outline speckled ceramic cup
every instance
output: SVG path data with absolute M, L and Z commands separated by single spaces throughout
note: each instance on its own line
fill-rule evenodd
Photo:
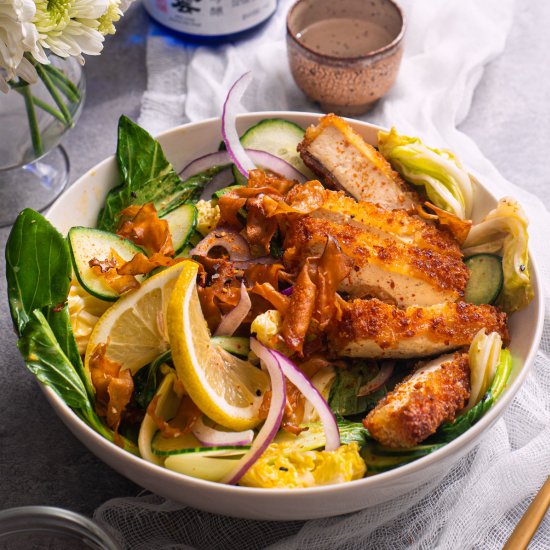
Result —
M 405 29 L 405 19 L 401 8 L 392 0 L 298 0 L 290 10 L 287 17 L 287 51 L 292 74 L 297 84 L 309 98 L 319 103 L 324 111 L 353 116 L 365 113 L 390 89 L 396 79 L 403 51 L 402 41 Z M 368 30 L 364 30 L 364 40 L 358 35 L 354 37 L 354 47 L 350 49 L 350 56 L 346 55 L 346 47 L 331 31 L 332 23 L 345 20 L 350 22 L 350 32 L 356 32 L 354 26 L 371 25 L 380 30 L 382 37 L 388 39 L 377 43 L 368 36 Z M 313 27 L 319 29 L 322 25 L 323 33 L 319 40 L 306 39 L 306 32 Z M 369 49 L 370 43 L 374 43 L 374 49 Z

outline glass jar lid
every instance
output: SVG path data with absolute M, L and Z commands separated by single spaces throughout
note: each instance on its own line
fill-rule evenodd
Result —
M 101 550 L 122 550 L 109 534 L 91 520 L 77 513 L 59 508 L 46 506 L 25 506 L 0 511 L 0 550 L 15 550 L 28 549 L 39 550 L 43 549 L 60 550 L 88 549 Z

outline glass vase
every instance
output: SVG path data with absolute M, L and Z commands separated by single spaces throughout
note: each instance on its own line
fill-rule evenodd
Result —
M 33 85 L 20 80 L 10 81 L 11 88 L 8 93 L 0 93 L 0 226 L 11 225 L 21 210 L 28 207 L 40 211 L 48 207 L 66 187 L 69 179 L 69 159 L 64 149 L 59 143 L 62 138 L 76 123 L 80 115 L 85 96 L 85 79 L 83 69 L 75 58 L 62 59 L 56 56 L 50 56 L 51 65 L 35 65 L 39 78 Z

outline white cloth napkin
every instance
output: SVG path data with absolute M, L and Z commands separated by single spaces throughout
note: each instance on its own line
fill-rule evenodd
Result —
M 547 321 L 535 366 L 507 413 L 486 435 L 478 447 L 456 465 L 445 477 L 397 499 L 350 515 L 306 522 L 263 522 L 225 518 L 172 503 L 152 494 L 108 501 L 96 511 L 95 518 L 117 530 L 122 540 L 132 549 L 234 548 L 341 549 L 390 548 L 497 549 L 503 544 L 550 471 L 550 325 Z M 548 212 L 536 197 L 505 181 L 472 141 L 456 128 L 469 111 L 474 90 L 483 75 L 484 66 L 503 50 L 513 15 L 513 0 L 431 0 L 403 1 L 409 23 L 404 60 L 396 85 L 381 103 L 363 119 L 388 126 L 395 125 L 400 131 L 422 136 L 430 145 L 451 147 L 467 165 L 479 172 L 496 196 L 512 195 L 522 202 L 530 220 L 531 246 L 538 256 L 546 293 L 550 297 L 550 250 L 545 244 L 549 219 Z M 252 69 L 256 80 L 243 101 L 248 110 L 318 110 L 297 88 L 290 75 L 286 59 L 284 22 L 290 0 L 280 0 L 277 14 L 257 35 L 244 41 L 215 48 L 183 46 L 157 32 L 148 37 L 148 89 L 144 97 L 140 122 L 154 133 L 181 123 L 219 115 L 228 86 L 243 72 Z M 550 549 L 550 518 L 545 519 L 530 548 Z M 547 320 L 550 305 L 546 300 Z

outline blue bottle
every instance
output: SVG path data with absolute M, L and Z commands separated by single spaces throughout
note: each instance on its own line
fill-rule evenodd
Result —
M 182 34 L 188 39 L 201 42 L 218 42 L 234 40 L 268 20 L 276 10 L 278 0 L 144 0 L 144 5 L 149 14 L 157 21 L 163 25 Z

